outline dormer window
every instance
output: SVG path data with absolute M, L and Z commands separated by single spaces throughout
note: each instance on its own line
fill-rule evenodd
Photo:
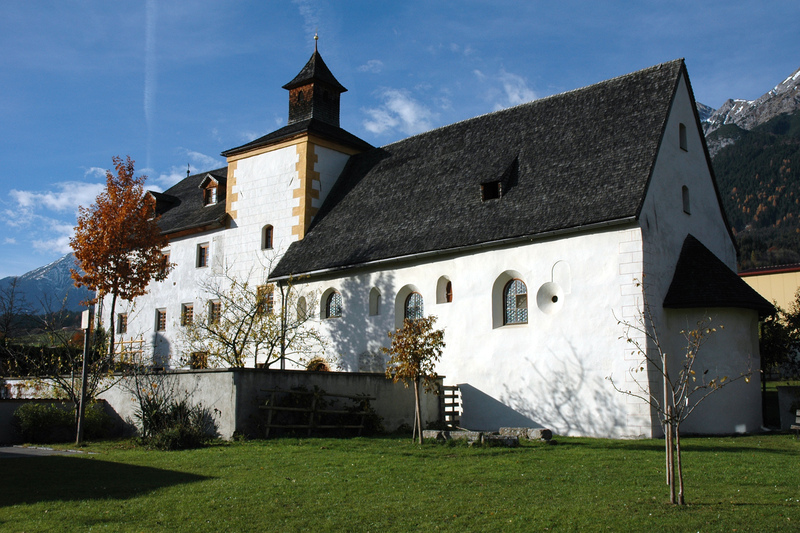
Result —
M 481 184 L 481 200 L 484 201 L 495 199 L 500 199 L 502 192 L 502 187 L 500 181 L 494 181 Z
M 216 186 L 207 186 L 203 191 L 203 205 L 206 206 L 213 205 L 217 203 L 217 190 Z
M 199 185 L 199 188 L 202 192 L 203 205 L 208 206 L 215 205 L 219 202 L 224 202 L 225 196 L 226 179 L 222 177 L 213 175 L 209 173 L 202 180 Z

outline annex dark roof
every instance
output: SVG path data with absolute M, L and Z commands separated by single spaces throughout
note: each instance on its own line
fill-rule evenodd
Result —
M 494 242 L 638 217 L 679 78 L 686 71 L 682 60 L 675 60 L 601 83 L 457 123 L 353 156 L 316 216 L 305 238 L 291 245 L 273 273 L 273 277 L 353 266 L 373 261 Z M 482 202 L 480 184 L 501 181 L 501 198 Z
M 723 308 L 727 307 L 751 309 L 758 311 L 760 315 L 764 316 L 774 312 L 774 306 L 765 299 L 730 269 L 695 237 L 689 234 L 684 241 L 673 278 L 663 303 L 664 308 Z
M 163 233 L 170 234 L 192 229 L 217 226 L 222 227 L 226 218 L 225 205 L 225 185 L 227 181 L 227 167 L 222 168 L 189 176 L 168 189 L 163 193 L 147 191 L 157 199 L 157 207 L 158 223 Z M 210 173 L 220 184 L 216 205 L 203 206 L 203 195 L 199 187 Z
M 316 119 L 303 120 L 286 126 L 244 145 L 222 152 L 223 158 L 247 152 L 251 150 L 270 145 L 283 140 L 287 140 L 296 136 L 309 133 L 318 135 L 327 139 L 361 150 L 373 149 L 372 145 L 339 127 Z
M 310 59 L 297 76 L 290 82 L 283 86 L 283 88 L 289 90 L 309 83 L 313 81 L 320 81 L 329 85 L 340 92 L 345 92 L 348 90 L 339 83 L 322 59 L 321 55 L 315 50 Z

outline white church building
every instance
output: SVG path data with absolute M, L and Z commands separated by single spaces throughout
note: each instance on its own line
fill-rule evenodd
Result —
M 299 290 L 318 295 L 319 306 L 308 311 L 325 338 L 326 358 L 336 370 L 383 373 L 388 335 L 407 317 L 436 315 L 447 346 L 437 369 L 447 385 L 458 385 L 462 398 L 461 426 L 485 431 L 504 426 L 548 427 L 558 434 L 620 437 L 657 436 L 663 432 L 649 404 L 613 390 L 609 377 L 622 388 L 636 389 L 630 369 L 640 365 L 618 320 L 635 320 L 647 301 L 664 350 L 678 359 L 686 342 L 680 332 L 706 316 L 725 327 L 712 335 L 701 351 L 701 366 L 713 375 L 736 377 L 752 368 L 755 379 L 738 381 L 709 398 L 684 425 L 684 432 L 729 433 L 757 431 L 762 423 L 757 329 L 759 316 L 772 307 L 735 275 L 736 252 L 720 199 L 684 61 L 677 60 L 586 87 L 460 122 L 376 148 L 339 127 L 339 97 L 345 91 L 316 51 L 299 74 L 283 88 L 289 91 L 289 125 L 249 143 L 223 152 L 228 167 L 188 177 L 163 193 L 155 193 L 160 227 L 169 237 L 168 258 L 176 267 L 165 281 L 152 284 L 147 295 L 118 306 L 118 341 L 140 333 L 159 364 L 175 367 L 188 358 L 179 333 L 188 313 L 220 312 L 202 289 L 205 280 L 231 275 L 279 284 L 293 280 Z M 645 388 L 660 396 L 661 378 L 653 368 L 634 375 Z

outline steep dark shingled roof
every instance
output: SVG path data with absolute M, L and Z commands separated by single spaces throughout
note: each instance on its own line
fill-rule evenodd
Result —
M 763 316 L 774 312 L 774 307 L 730 269 L 695 237 L 689 234 L 684 241 L 672 281 L 663 304 L 664 308 L 723 308 L 727 307 L 753 309 Z
M 371 261 L 480 244 L 636 217 L 643 201 L 680 73 L 686 74 L 682 60 L 676 60 L 597 84 L 457 123 L 353 156 L 314 220 L 306 238 L 291 245 L 273 273 L 274 277 L 352 266 Z M 503 197 L 481 202 L 480 184 L 493 180 L 503 181 Z
M 226 216 L 225 207 L 225 185 L 227 181 L 227 167 L 222 168 L 189 176 L 162 193 L 149 192 L 158 200 L 165 197 L 170 201 L 159 203 L 157 213 L 160 217 L 158 223 L 163 233 L 167 234 L 190 229 L 223 224 Z M 221 184 L 218 190 L 217 203 L 210 206 L 204 206 L 202 192 L 199 188 L 200 184 L 209 173 Z
M 341 128 L 316 119 L 310 119 L 288 125 L 244 145 L 222 152 L 221 156 L 226 157 L 242 153 L 278 142 L 298 135 L 307 133 L 316 134 L 329 140 L 337 141 L 345 145 L 361 150 L 368 150 L 374 148 L 370 144 Z
M 308 83 L 313 80 L 321 81 L 342 92 L 346 92 L 348 90 L 339 83 L 322 59 L 319 53 L 315 50 L 310 59 L 297 76 L 290 82 L 282 87 L 288 90 Z

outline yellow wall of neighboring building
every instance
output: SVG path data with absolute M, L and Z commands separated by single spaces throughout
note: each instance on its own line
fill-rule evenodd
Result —
M 800 271 L 789 272 L 743 276 L 741 278 L 766 299 L 771 302 L 777 302 L 778 306 L 787 311 L 795 299 L 795 295 L 800 285 Z

